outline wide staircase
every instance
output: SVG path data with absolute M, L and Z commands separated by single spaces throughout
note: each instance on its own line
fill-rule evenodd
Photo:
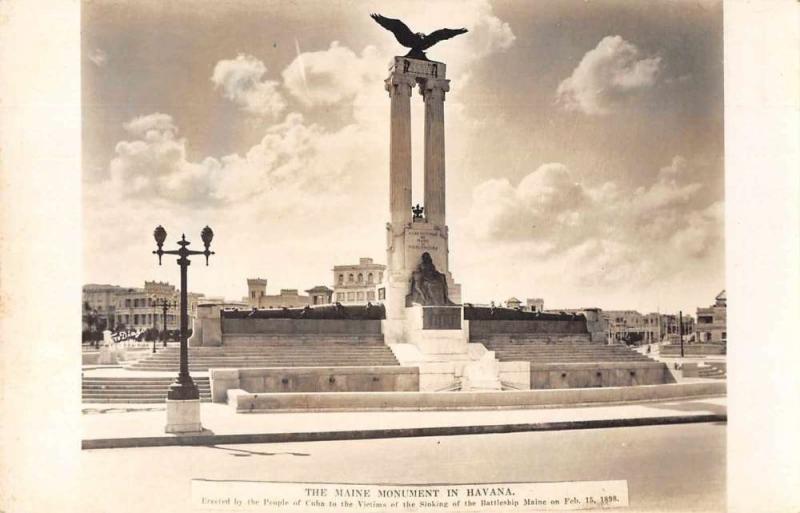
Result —
M 82 402 L 87 403 L 165 403 L 169 385 L 175 381 L 175 376 L 170 377 L 82 377 Z M 192 377 L 199 390 L 201 402 L 211 402 L 211 395 L 209 377 Z
M 549 363 L 582 363 L 615 362 L 623 363 L 632 362 L 654 362 L 654 360 L 622 345 L 613 345 L 582 343 L 537 343 L 535 337 L 525 338 L 490 337 L 482 341 L 486 348 L 495 352 L 496 358 L 502 361 L 529 361 L 536 364 Z
M 380 336 L 364 337 L 340 336 L 294 336 L 284 338 L 273 336 L 254 339 L 251 344 L 213 347 L 189 348 L 189 371 L 207 371 L 211 368 L 312 367 L 361 366 L 376 366 L 399 365 L 398 361 Z M 177 371 L 179 366 L 179 349 L 170 347 L 126 366 L 127 369 L 147 371 Z

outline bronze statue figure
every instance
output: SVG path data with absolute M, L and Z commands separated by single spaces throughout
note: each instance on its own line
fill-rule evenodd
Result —
M 437 271 L 430 255 L 427 251 L 421 255 L 421 261 L 416 270 L 412 273 L 410 293 L 406 298 L 406 306 L 417 304 L 424 306 L 451 306 L 455 304 L 449 300 L 446 277 L 443 273 Z
M 467 29 L 439 29 L 429 34 L 419 33 L 413 33 L 401 20 L 384 17 L 378 14 L 369 15 L 380 25 L 393 33 L 400 44 L 411 49 L 406 56 L 412 58 L 424 60 L 428 60 L 424 51 L 441 41 L 467 32 Z

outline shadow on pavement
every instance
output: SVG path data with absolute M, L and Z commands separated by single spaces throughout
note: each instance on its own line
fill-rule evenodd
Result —
M 677 402 L 675 403 L 666 403 L 644 404 L 642 406 L 656 409 L 682 411 L 699 411 L 710 412 L 713 414 L 722 415 L 726 415 L 727 411 L 727 406 L 718 404 L 705 402 Z
M 216 445 L 208 445 L 204 447 L 228 451 L 231 456 L 238 457 L 249 457 L 254 455 L 261 456 L 277 456 L 281 455 L 300 456 L 310 456 L 310 453 L 288 452 L 264 452 L 254 451 L 236 448 L 224 447 Z

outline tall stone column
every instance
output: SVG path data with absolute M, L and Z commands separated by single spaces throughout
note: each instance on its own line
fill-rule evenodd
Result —
M 445 226 L 445 213 L 445 145 L 444 122 L 444 100 L 445 94 L 449 89 L 449 79 L 428 78 L 420 86 L 420 91 L 423 96 L 425 104 L 424 139 L 424 203 L 427 222 L 437 226 Z
M 412 181 L 410 98 L 412 89 L 415 84 L 415 78 L 394 71 L 384 83 L 391 99 L 390 140 L 390 204 L 391 222 L 393 227 L 397 228 L 411 222 Z

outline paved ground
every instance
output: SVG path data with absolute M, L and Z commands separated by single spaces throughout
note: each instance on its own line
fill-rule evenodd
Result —
M 380 412 L 328 412 L 253 414 L 237 414 L 226 404 L 201 403 L 201 417 L 203 425 L 211 435 L 335 431 L 453 426 L 470 426 L 556 422 L 574 422 L 590 420 L 622 419 L 725 414 L 727 410 L 727 399 L 722 397 L 674 401 L 633 403 L 625 405 L 511 410 Z M 163 404 L 142 405 L 126 404 L 83 404 L 83 439 L 163 437 L 166 415 Z
M 81 452 L 82 500 L 85 512 L 190 512 L 190 479 L 195 478 L 319 482 L 408 484 L 432 482 L 445 483 L 526 482 L 628 479 L 630 508 L 622 511 L 724 511 L 725 489 L 725 425 L 716 423 L 487 435 L 324 442 L 90 450 Z M 488 416 L 507 412 L 491 412 Z

